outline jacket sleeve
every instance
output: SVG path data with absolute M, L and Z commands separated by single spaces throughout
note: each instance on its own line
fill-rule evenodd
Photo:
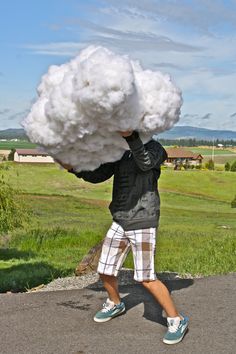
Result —
M 77 172 L 72 169 L 73 170 L 69 170 L 70 173 L 72 173 L 79 178 L 81 178 L 88 182 L 96 184 L 97 183 L 103 182 L 109 179 L 114 173 L 114 169 L 115 163 L 107 163 L 103 164 L 93 171 L 85 171 Z
M 144 145 L 140 138 L 138 132 L 134 131 L 131 136 L 126 137 L 125 139 L 127 142 L 133 154 L 135 161 L 138 166 L 142 171 L 146 171 L 151 169 L 160 167 L 160 166 L 167 158 L 167 154 L 165 150 L 162 145 L 158 142 L 154 140 L 152 140 L 146 144 Z

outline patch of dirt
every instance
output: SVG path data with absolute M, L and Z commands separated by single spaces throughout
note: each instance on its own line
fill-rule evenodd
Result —
M 84 198 L 79 200 L 82 202 L 83 204 L 83 202 L 90 205 L 94 205 L 104 207 L 108 207 L 108 206 L 110 202 L 105 200 L 91 199 L 86 199 Z
M 63 196 L 58 196 L 42 195 L 30 195 L 30 197 L 38 199 L 44 199 L 48 200 L 57 199 L 55 200 L 63 198 Z
M 194 197 L 209 200 L 213 200 L 217 201 L 222 202 L 222 201 L 216 198 L 208 196 L 204 194 L 202 194 L 198 192 L 186 193 L 188 192 L 183 192 L 175 190 L 167 189 L 160 188 L 159 191 L 162 192 L 172 193 L 174 194 L 186 196 L 190 197 Z

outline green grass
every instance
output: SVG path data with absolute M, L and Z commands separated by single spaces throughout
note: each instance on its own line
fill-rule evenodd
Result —
M 213 152 L 212 148 L 204 148 L 196 147 L 192 147 L 188 149 L 192 151 L 192 152 L 197 153 L 202 155 L 204 159 L 203 160 L 203 164 L 209 161 L 212 157 L 212 152 L 214 155 L 213 158 L 215 163 L 218 164 L 224 165 L 227 162 L 231 163 L 236 160 L 236 153 L 232 151 L 225 149 L 224 150 L 215 148 L 214 150 L 214 154 Z
M 1 150 L 10 150 L 15 148 L 16 149 L 27 149 L 36 148 L 36 145 L 32 143 L 27 141 L 20 140 L 18 141 L 0 141 L 0 152 L 1 154 Z
M 80 179 L 78 179 L 73 175 L 53 164 L 37 164 L 6 163 L 9 167 L 7 171 L 2 171 L 2 172 L 9 183 L 19 189 L 21 189 L 23 193 L 49 195 L 60 195 L 64 196 L 67 195 L 89 199 L 108 200 L 111 198 L 111 182 L 104 182 L 103 184 L 97 185 L 89 184 Z
M 73 274 L 75 267 L 91 247 L 103 238 L 111 222 L 111 218 L 108 208 L 109 201 L 111 197 L 112 180 L 96 185 L 89 184 L 64 171 L 53 165 L 29 165 L 9 163 L 9 169 L 0 170 L 5 179 L 17 188 L 23 190 L 25 203 L 32 213 L 31 221 L 27 227 L 1 236 L 0 241 L 0 293 L 8 290 L 21 291 L 50 281 L 55 277 Z M 158 232 L 156 266 L 157 271 L 171 271 L 186 274 L 198 275 L 223 274 L 236 271 L 236 209 L 230 208 L 230 203 L 236 193 L 236 187 L 235 182 L 236 174 L 232 172 L 202 171 L 175 171 L 167 169 L 162 171 L 159 187 L 161 196 L 161 214 L 160 227 Z M 129 256 L 124 266 L 132 267 L 132 257 Z
M 162 171 L 162 176 L 160 180 L 159 185 L 160 189 L 164 192 L 168 192 L 177 193 L 184 195 L 189 195 L 193 197 L 199 198 L 203 198 L 207 200 L 212 199 L 218 201 L 224 201 L 230 203 L 233 197 L 236 192 L 236 186 L 235 182 L 236 178 L 236 174 L 233 172 L 207 171 L 209 170 L 201 171 L 197 170 L 175 171 L 168 169 Z M 191 206 L 191 200 L 190 203 Z
M 191 147 L 188 149 L 195 153 L 198 153 L 204 155 L 212 155 L 213 149 L 211 148 L 205 148 L 195 147 Z M 220 149 L 214 148 L 214 155 L 223 155 L 227 154 L 234 155 L 236 156 L 236 153 L 233 152 L 229 150 L 225 149 Z
M 236 156 L 232 154 L 233 155 L 216 155 L 214 158 L 214 162 L 218 164 L 223 164 L 224 166 L 226 162 L 229 162 L 231 165 L 235 160 L 236 162 Z M 205 155 L 204 159 L 204 163 L 205 162 L 209 161 L 209 157 L 208 159 Z

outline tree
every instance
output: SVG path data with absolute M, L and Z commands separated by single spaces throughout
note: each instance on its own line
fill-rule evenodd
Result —
M 231 166 L 231 167 L 230 171 L 235 172 L 236 172 L 236 161 L 234 161 Z
M 214 162 L 211 158 L 205 165 L 205 167 L 209 170 L 214 170 Z
M 236 208 L 236 194 L 233 200 L 232 199 L 231 206 L 232 208 Z
M 5 233 L 15 228 L 24 226 L 28 222 L 30 213 L 26 208 L 23 201 L 19 191 L 15 189 L 5 182 L 3 178 L 0 181 L 0 233 Z
M 230 171 L 230 169 L 231 167 L 229 162 L 226 162 L 225 165 L 225 171 Z
M 8 160 L 10 161 L 14 161 L 14 155 L 16 150 L 13 148 L 12 148 L 8 156 Z

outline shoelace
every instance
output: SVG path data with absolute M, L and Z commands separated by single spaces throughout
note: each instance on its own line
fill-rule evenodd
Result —
M 174 323 L 173 319 L 172 321 L 168 322 L 168 330 L 170 333 L 174 333 L 177 332 L 178 328 L 179 328 L 180 322 Z
M 103 310 L 102 308 L 101 312 L 105 312 L 103 313 L 110 311 L 114 306 L 111 305 L 113 304 L 110 304 L 106 302 L 106 303 L 103 304 Z

